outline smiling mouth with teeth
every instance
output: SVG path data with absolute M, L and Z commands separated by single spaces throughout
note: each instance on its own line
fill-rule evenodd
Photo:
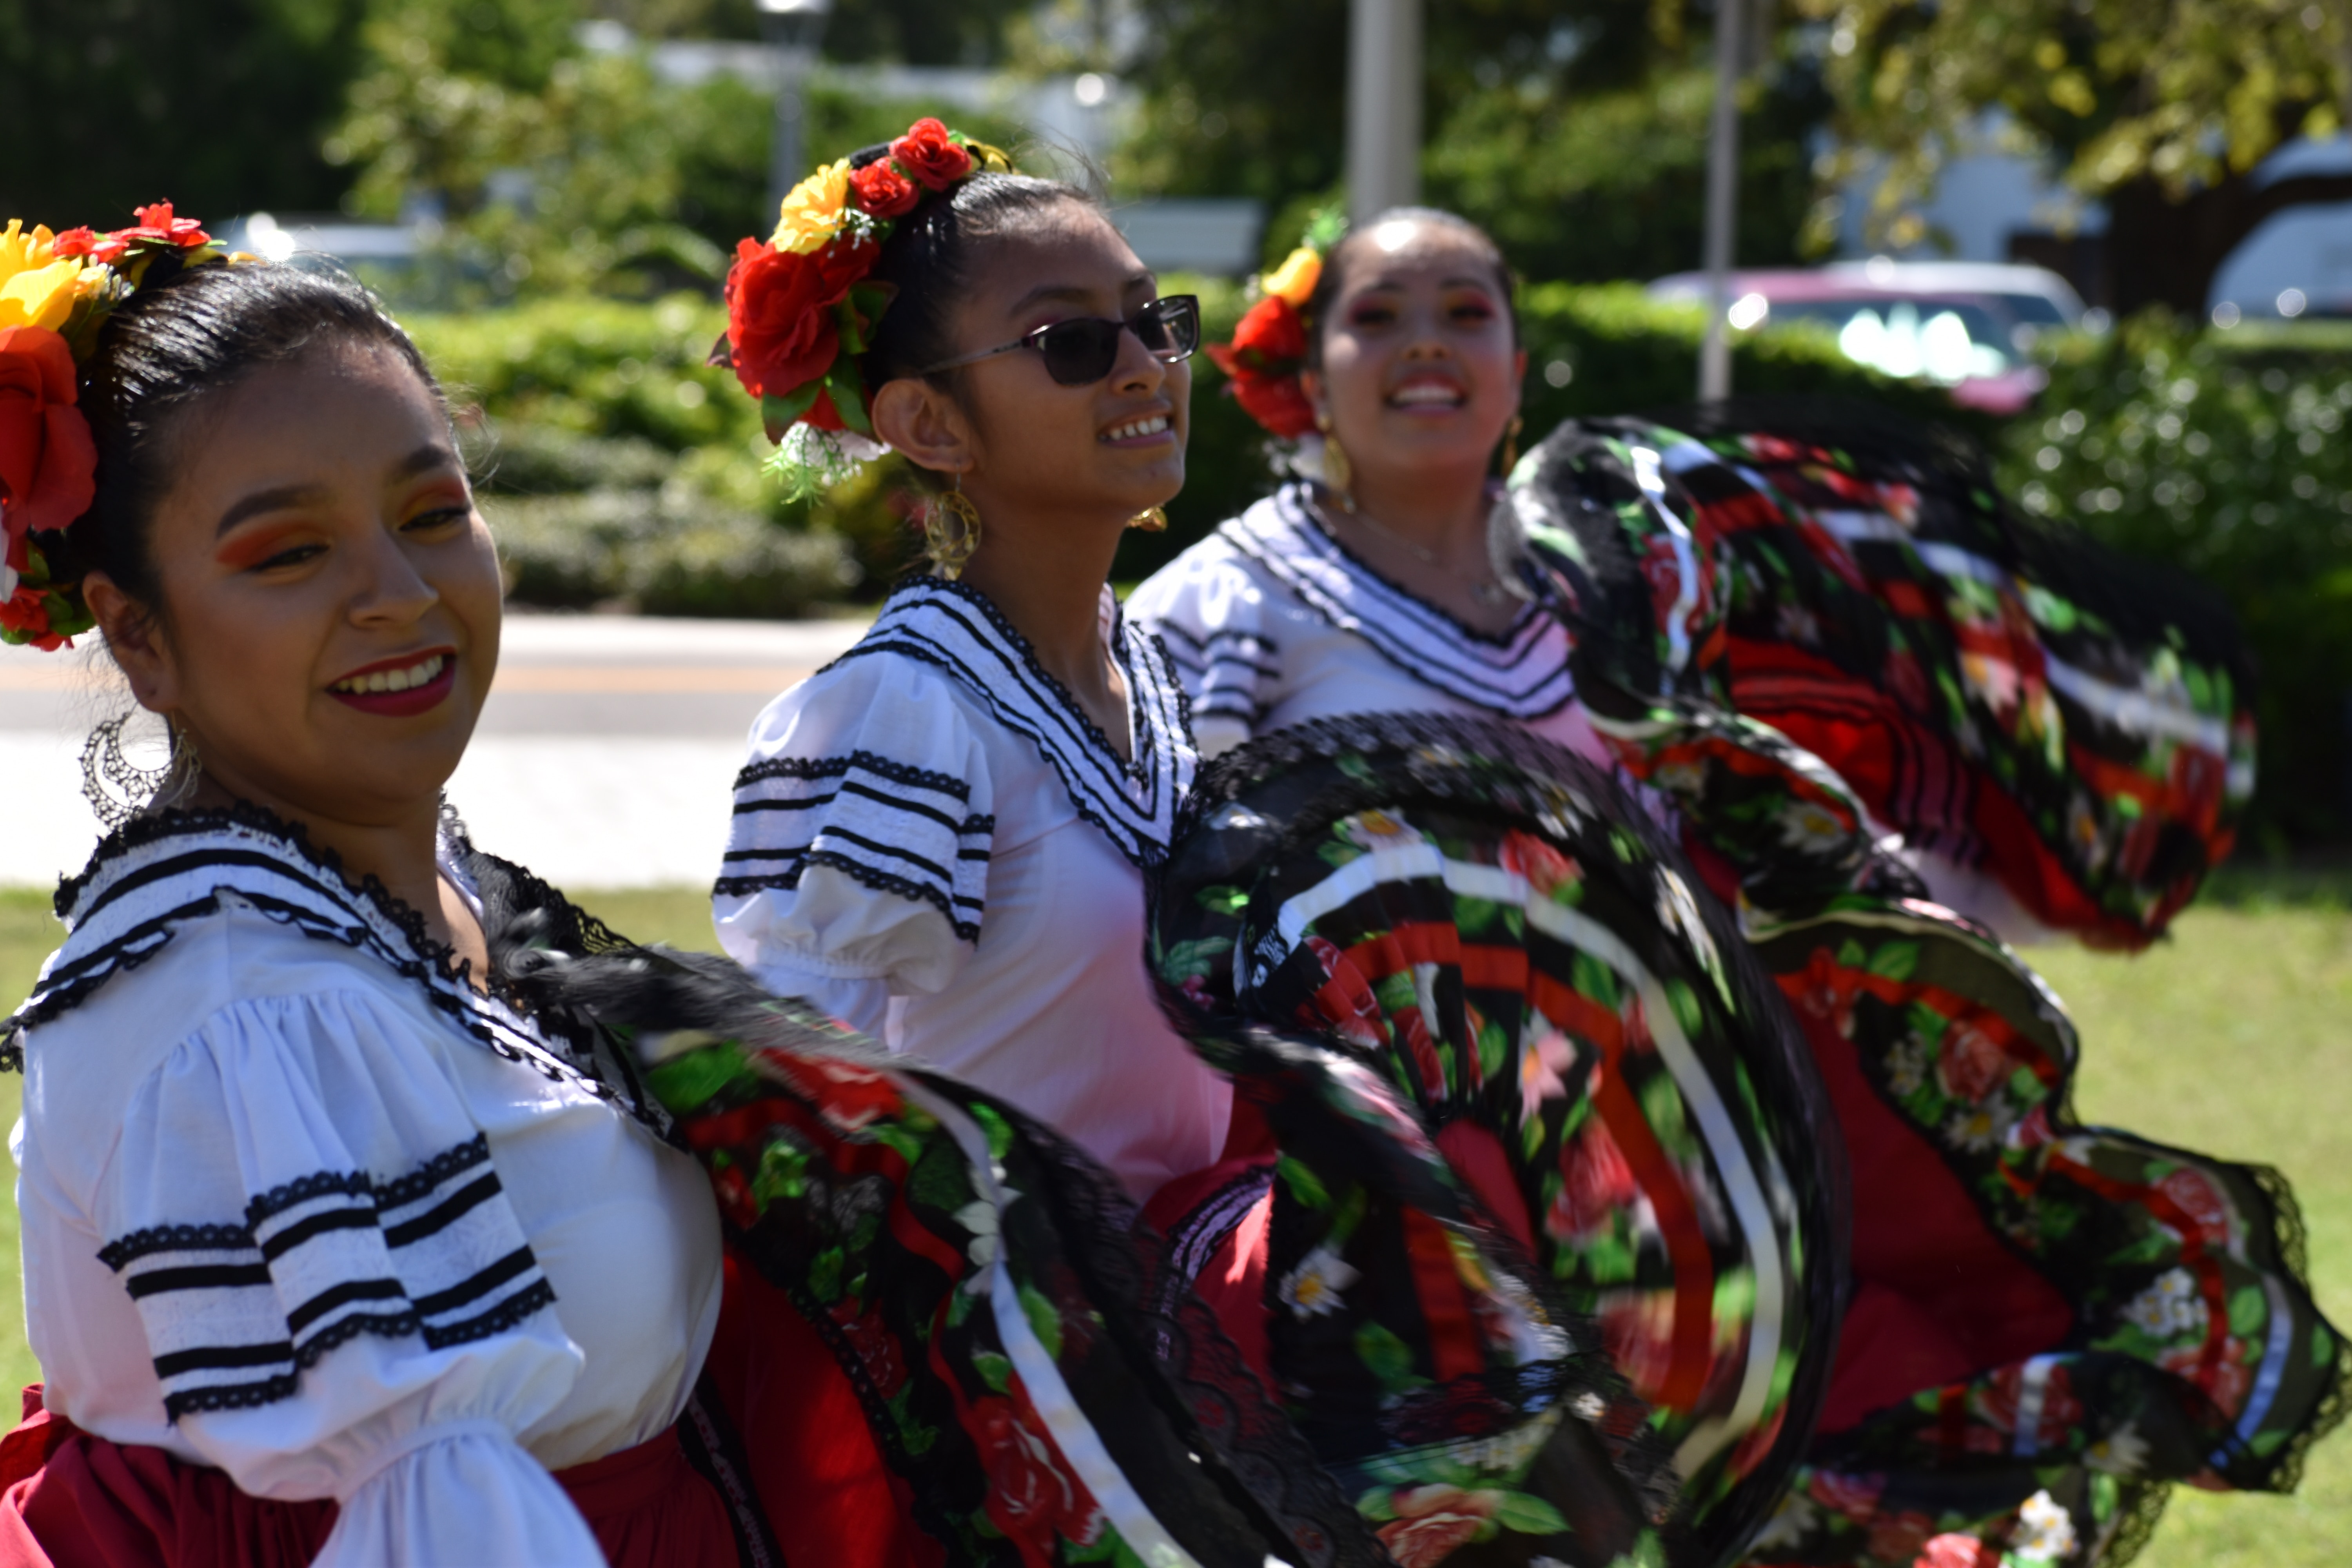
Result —
M 1405 385 L 1391 395 L 1389 400 L 1393 406 L 1459 406 L 1467 400 L 1461 389 L 1442 384 L 1423 382 Z
M 377 670 L 333 683 L 328 689 L 338 694 L 362 695 L 394 693 L 426 685 L 438 677 L 447 662 L 445 655 L 434 654 L 409 667 L 386 670 Z
M 1105 433 L 1101 439 L 1107 442 L 1115 442 L 1160 434 L 1171 428 L 1171 420 L 1166 415 L 1150 416 L 1117 426 Z

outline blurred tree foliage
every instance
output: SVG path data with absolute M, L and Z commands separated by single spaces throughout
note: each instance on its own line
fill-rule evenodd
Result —
M 198 216 L 220 218 L 257 207 L 332 209 L 348 178 L 320 154 L 323 134 L 341 112 L 343 88 L 359 61 L 363 0 L 93 0 L 68 5 L 55 0 L 0 0 L 0 68 L 10 125 L 0 158 L 0 208 L 63 227 L 82 222 L 107 228 L 128 223 L 132 206 L 163 196 Z
M 1997 110 L 2014 141 L 2053 156 L 2074 187 L 2107 203 L 2114 305 L 2122 313 L 2158 302 L 2191 316 L 2202 313 L 2211 277 L 2231 249 L 2270 215 L 2290 205 L 2352 198 L 2352 175 L 2308 175 L 2254 185 L 2254 166 L 2281 142 L 2301 132 L 2322 138 L 2339 130 L 2352 72 L 2352 16 L 2344 5 L 2277 0 L 1794 0 L 1798 11 L 1829 30 L 1826 74 L 1841 149 L 1829 162 L 1822 190 L 1883 159 L 1867 223 L 1878 241 L 1904 247 L 1928 237 L 1917 208 L 1944 163 L 1963 150 L 1987 110 Z M 1816 212 L 1816 229 L 1834 228 L 1833 193 Z
M 992 63 L 1003 55 L 1008 28 L 1034 6 L 1034 0 L 835 0 L 822 40 L 826 58 L 842 62 L 895 61 L 916 65 L 969 65 Z M 752 0 L 596 0 L 595 14 L 620 22 L 643 37 L 759 38 L 758 11 Z
M 1706 127 L 1714 90 L 1706 38 L 1680 0 L 1463 0 L 1426 7 L 1425 195 L 1488 226 L 1526 276 L 1579 281 L 1654 275 L 1696 266 L 1699 258 Z M 1138 53 L 1122 66 L 1144 92 L 1143 121 L 1114 167 L 1123 187 L 1154 194 L 1255 195 L 1276 214 L 1265 241 L 1270 257 L 1292 244 L 1307 209 L 1337 192 L 1344 168 L 1347 0 L 1139 0 Z M 1743 104 L 1741 260 L 1749 265 L 1792 261 L 1812 189 L 1807 139 L 1830 110 L 1808 53 L 1791 41 L 1752 80 Z
M 735 239 L 769 226 L 763 212 L 773 100 L 767 89 L 728 75 L 684 85 L 658 79 L 642 50 L 588 51 L 576 39 L 583 9 L 574 0 L 385 0 L 365 28 L 366 64 L 350 89 L 349 112 L 326 143 L 327 156 L 354 171 L 352 205 L 371 216 L 426 216 L 441 224 L 441 247 L 455 264 L 455 298 L 593 289 L 636 294 L 719 279 Z M 806 135 L 812 150 L 845 150 L 894 134 L 929 107 L 879 101 L 820 77 L 806 94 Z M 1011 127 L 963 118 L 975 134 L 1005 136 Z M 668 7 L 669 25 L 703 26 L 682 5 Z

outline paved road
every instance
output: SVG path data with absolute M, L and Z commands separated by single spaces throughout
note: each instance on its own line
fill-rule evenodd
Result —
M 579 888 L 707 883 L 715 874 L 726 830 L 729 791 L 751 719 L 777 693 L 836 656 L 864 631 L 862 621 L 787 623 L 668 620 L 621 616 L 514 615 L 506 622 L 501 668 L 475 740 L 448 792 L 480 845 L 528 866 L 559 885 Z M 102 652 L 45 655 L 0 647 L 0 885 L 47 885 L 84 862 L 99 831 L 80 792 L 79 750 L 92 723 L 129 704 Z

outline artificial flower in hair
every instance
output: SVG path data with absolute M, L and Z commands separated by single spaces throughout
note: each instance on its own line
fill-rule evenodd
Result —
M 782 205 L 777 226 L 765 244 L 749 237 L 740 244 L 725 286 L 730 328 L 712 352 L 710 363 L 730 367 L 747 392 L 760 400 L 766 433 L 780 447 L 774 465 L 796 498 L 810 495 L 883 449 L 873 439 L 866 393 L 857 358 L 865 353 L 894 290 L 868 280 L 885 238 L 925 200 L 984 170 L 1008 170 L 1005 154 L 927 118 L 854 170 L 848 158 L 823 166 L 794 188 Z
M 940 121 L 928 118 L 917 121 L 905 135 L 890 143 L 890 158 L 910 177 L 932 192 L 944 191 L 973 172 L 973 157 Z
M 1315 415 L 1299 378 L 1307 362 L 1308 327 L 1303 311 L 1320 280 L 1325 255 L 1345 232 L 1344 221 L 1336 210 L 1327 209 L 1313 215 L 1301 242 L 1276 269 L 1252 281 L 1261 298 L 1242 316 L 1230 343 L 1208 345 L 1206 353 L 1227 376 L 1229 390 L 1245 412 L 1280 441 L 1297 441 L 1315 430 Z
M 803 181 L 783 199 L 778 224 L 769 242 L 774 248 L 805 256 L 832 242 L 842 231 L 845 216 L 849 172 L 846 159 L 817 171 Z
M 77 362 L 87 356 L 107 315 L 136 291 L 154 257 L 171 251 L 190 266 L 218 257 L 199 221 L 176 216 L 169 202 L 137 209 L 138 224 L 101 237 L 86 227 L 58 234 L 12 219 L 0 233 L 0 642 L 57 648 L 93 625 L 75 582 L 58 580 L 51 570 L 59 542 L 88 510 L 95 495 L 96 451 L 89 424 L 78 405 Z

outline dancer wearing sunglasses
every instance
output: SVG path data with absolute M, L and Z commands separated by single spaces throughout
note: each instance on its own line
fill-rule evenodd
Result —
M 1483 1196 L 1494 1147 L 1440 1145 L 1394 1074 L 1371 1074 L 1348 1020 L 1297 1015 L 1307 1032 L 1276 1036 L 1214 1006 L 1215 978 L 1238 970 L 1231 931 L 1202 930 L 1155 981 L 1145 959 L 1147 882 L 1190 846 L 1227 877 L 1339 865 L 1396 830 L 1382 796 L 1354 795 L 1339 817 L 1310 824 L 1296 802 L 1186 805 L 1196 767 L 1181 689 L 1157 640 L 1128 625 L 1102 584 L 1118 539 L 1181 482 L 1192 304 L 1155 299 L 1151 279 L 1094 206 L 1071 188 L 1012 174 L 994 153 L 929 123 L 820 172 L 789 198 L 777 234 L 738 252 L 726 353 L 795 468 L 814 479 L 895 450 L 929 493 L 927 573 L 898 587 L 855 649 L 773 703 L 756 723 L 714 906 L 722 942 L 772 989 L 807 996 L 908 1055 L 941 1064 L 1056 1129 L 1114 1171 L 1150 1221 L 1133 1262 L 1173 1321 L 1212 1297 L 1226 1363 L 1167 1340 L 1169 1376 L 1207 1380 L 1196 1408 L 1238 1410 L 1275 1395 L 1318 1462 L 1286 1483 L 1337 1498 L 1390 1560 L 1426 1568 L 1478 1542 L 1512 1560 L 1714 1562 L 1775 1493 L 1790 1452 L 1772 1441 L 1787 1405 L 1809 1410 L 1820 1377 L 1770 1372 L 1820 1340 L 1834 1313 L 1835 1235 L 1820 1184 L 1788 1170 L 1809 1158 L 1794 1050 L 1755 1076 L 1738 1131 L 1706 1147 L 1640 1145 L 1635 1157 L 1736 1166 L 1717 1234 L 1681 1266 L 1742 1274 L 1744 1249 L 1768 1254 L 1747 1365 L 1703 1421 L 1662 1433 L 1601 1354 L 1598 1332 L 1556 1317 L 1522 1258 L 1528 1200 L 1504 1215 Z M 1507 738 L 1483 779 L 1523 778 L 1470 831 L 1488 851 L 1556 870 L 1613 843 L 1601 906 L 1639 910 L 1646 975 L 1688 1003 L 1671 1030 L 1691 1063 L 1726 1058 L 1761 979 L 1718 963 L 1727 933 L 1655 917 L 1688 883 L 1665 849 L 1605 805 L 1611 785 L 1580 763 L 1530 768 Z M 1536 1042 L 1528 1136 L 1575 1142 L 1570 1080 L 1599 1069 Z M 1484 952 L 1503 973 L 1517 942 L 1571 952 L 1541 914 L 1497 921 Z M 1708 1378 L 1704 1323 L 1684 1311 L 1677 1379 Z M 1349 776 L 1412 786 L 1414 760 L 1370 749 Z M 1238 907 L 1233 887 L 1161 890 L 1212 922 Z M 1654 1058 L 1628 1070 L 1651 1096 L 1682 1096 Z M 1689 1088 L 1714 1116 L 1741 1092 L 1712 1077 Z M 1247 1098 L 1249 1133 L 1228 1143 L 1229 1105 Z M 1217 854 L 1225 829 L 1279 839 Z
M 1674 422 L 1575 421 L 1518 461 L 1509 279 L 1490 240 L 1457 216 L 1415 210 L 1310 236 L 1216 358 L 1300 475 L 1139 589 L 1129 611 L 1166 637 L 1189 689 L 1204 752 L 1325 716 L 1389 709 L 1488 716 L 1605 752 L 1672 801 L 1681 835 L 1802 1026 L 1853 1164 L 1853 1258 L 1842 1348 L 1802 1470 L 1753 1549 L 1755 1563 L 2122 1560 L 2144 1539 L 2172 1483 L 2285 1490 L 2341 1403 L 2346 1358 L 2304 1283 L 2293 1205 L 2277 1175 L 2073 1123 L 2066 1104 L 2077 1041 L 2055 999 L 1988 930 L 1924 900 L 1916 874 L 2029 931 L 2048 924 L 2127 946 L 2149 940 L 2227 844 L 2234 767 L 2251 741 L 2231 731 L 2232 637 L 2191 593 L 2011 517 L 1974 466 L 1868 412 L 1738 405 Z M 1612 1348 L 1640 1390 L 1681 1415 L 1660 1320 L 1627 1310 L 1640 1298 L 1576 1259 L 1591 1242 L 1545 1223 L 1537 1251 L 1614 1327 Z M 1530 1193 L 1580 1168 L 1505 1136 L 1505 1154 Z M 1670 1252 L 1676 1224 L 1639 1173 L 1618 1191 L 1648 1205 Z
M 1138 1201 L 1219 1156 L 1231 1093 L 1160 1016 L 1142 963 L 1142 870 L 1160 856 L 1195 763 L 1181 689 L 1153 641 L 1125 623 L 1105 583 L 1122 531 L 1160 522 L 1157 508 L 1181 487 L 1197 313 L 1191 298 L 1168 299 L 1100 211 L 1074 187 L 1023 175 L 929 123 L 818 173 L 785 205 L 784 226 L 766 247 L 749 242 L 730 280 L 731 361 L 795 461 L 816 470 L 888 446 L 929 494 L 924 531 L 929 568 L 893 591 L 868 634 L 839 661 L 775 700 L 755 722 L 717 889 L 716 924 L 725 949 L 776 991 L 810 997 L 862 1031 L 999 1093 L 1072 1138 L 1118 1175 Z M 765 311 L 803 309 L 801 246 L 823 235 L 822 265 L 840 269 L 814 314 L 770 326 Z

